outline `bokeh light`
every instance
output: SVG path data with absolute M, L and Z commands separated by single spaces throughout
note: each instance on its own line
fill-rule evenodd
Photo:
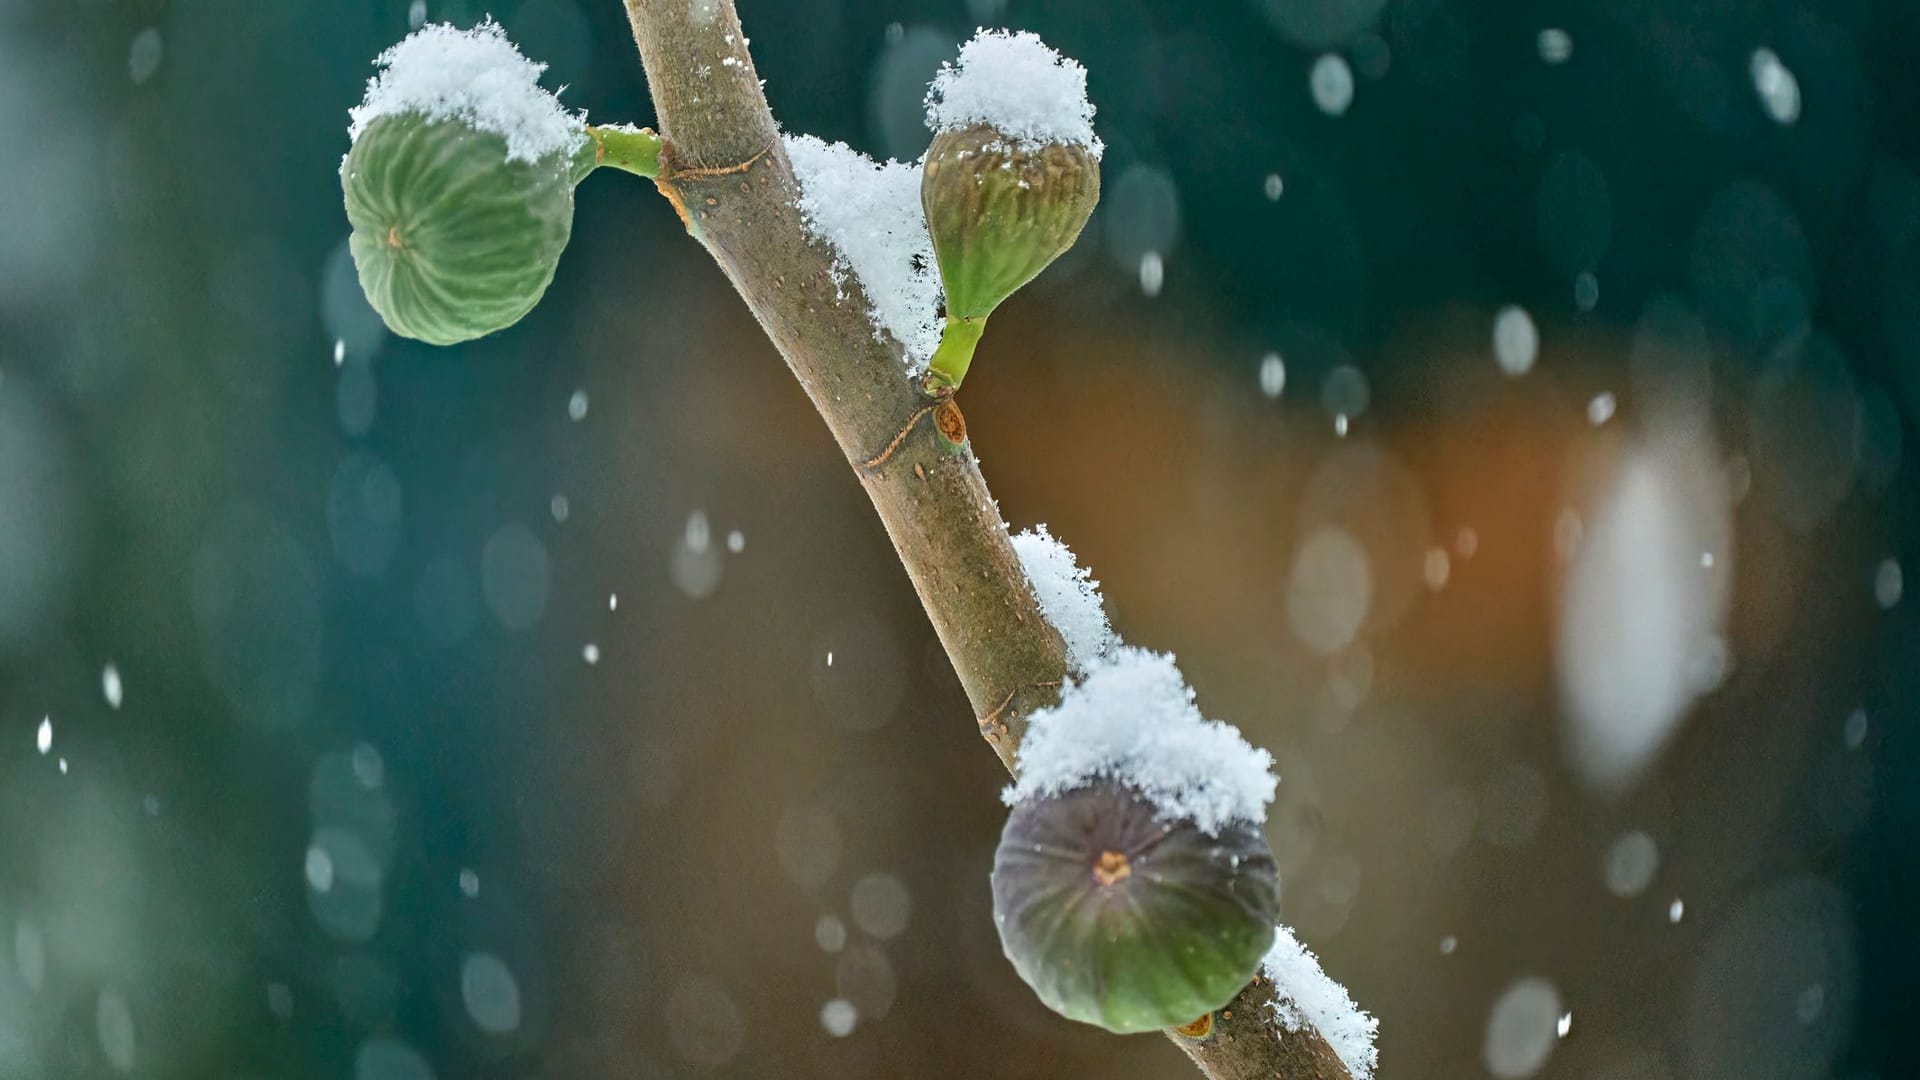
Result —
M 1282 916 L 1381 1024 L 1382 1076 L 1891 1080 L 1920 1073 L 1911 1015 L 1920 824 L 1913 422 L 1920 409 L 1920 14 L 1909 5 L 1261 0 L 1203 4 L 738 0 L 758 74 L 781 126 L 911 162 L 926 148 L 925 83 L 977 25 L 1031 29 L 1086 65 L 1104 152 L 1100 206 L 1074 249 L 996 311 L 964 393 L 971 441 L 1004 519 L 1070 536 L 1128 641 L 1177 653 L 1203 707 L 1273 752 L 1281 784 L 1266 832 L 1282 874 Z M 1162 1077 L 1190 1068 L 1166 1041 L 1107 1039 L 1047 1013 L 1004 962 L 986 885 L 1007 783 L 885 532 L 808 400 L 759 326 L 652 185 L 604 173 L 579 185 L 574 233 L 547 297 L 518 327 L 448 350 L 394 336 L 365 299 L 347 241 L 337 172 L 372 56 L 415 26 L 494 15 L 594 122 L 657 123 L 621 5 L 604 0 L 372 0 L 364 5 L 14 3 L 0 4 L 0 456 L 0 1077 L 607 1077 Z

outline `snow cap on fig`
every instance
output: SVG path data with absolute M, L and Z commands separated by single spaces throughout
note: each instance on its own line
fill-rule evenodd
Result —
M 992 887 L 1002 947 L 1022 977 L 1051 1008 L 1072 1018 L 1124 1033 L 1185 1025 L 1226 1004 L 1247 983 L 1272 941 L 1279 873 L 1260 829 L 1276 786 L 1270 754 L 1253 747 L 1230 725 L 1204 719 L 1171 656 L 1108 641 L 1055 706 L 1034 712 L 1016 758 L 1017 779 L 1003 794 L 1012 810 L 995 859 Z
M 1093 661 L 1082 679 L 1065 688 L 1057 705 L 1033 712 L 1016 758 L 1017 778 L 1002 794 L 1009 807 L 1037 797 L 1061 794 L 1103 780 L 1115 780 L 1143 794 L 1155 806 L 1162 821 L 1190 821 L 1209 836 L 1235 824 L 1262 825 L 1277 788 L 1270 754 L 1249 744 L 1238 730 L 1225 722 L 1207 720 L 1195 705 L 1193 693 L 1170 655 L 1131 646 L 1111 645 Z
M 1086 69 L 1049 48 L 1033 33 L 983 30 L 961 48 L 957 62 L 943 67 L 928 90 L 927 120 L 936 133 L 924 161 L 920 193 L 946 297 L 946 320 L 940 345 L 930 364 L 929 382 L 936 387 L 956 387 L 965 374 L 986 319 L 999 304 L 1073 245 L 1098 200 L 1101 144 L 1092 129 L 1093 107 L 1086 97 Z

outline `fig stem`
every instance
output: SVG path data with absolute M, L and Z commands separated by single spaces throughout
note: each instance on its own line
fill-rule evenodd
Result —
M 583 149 L 582 156 L 590 159 L 590 167 L 609 166 L 649 179 L 658 175 L 659 155 L 663 141 L 659 135 L 650 129 L 627 126 L 588 126 L 584 129 L 590 144 Z
M 986 316 L 971 318 L 955 318 L 949 315 L 943 328 L 940 341 L 930 360 L 925 382 L 929 390 L 957 389 L 966 375 L 978 343 L 984 331 Z

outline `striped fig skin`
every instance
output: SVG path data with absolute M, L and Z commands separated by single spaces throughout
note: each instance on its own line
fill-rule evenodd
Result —
M 446 345 L 470 340 L 512 325 L 533 308 L 548 287 L 570 235 L 573 213 L 573 180 L 568 157 L 562 153 L 536 162 L 508 161 L 505 140 L 456 121 L 431 121 L 417 115 L 403 114 L 376 118 L 359 136 L 340 167 L 352 253 L 365 294 L 393 332 L 433 344 Z
M 1162 822 L 1147 799 L 1120 784 L 1103 781 L 1065 794 L 1028 800 L 1013 808 L 996 853 L 992 881 L 995 915 L 1004 951 L 1023 979 L 1056 1013 L 1119 1033 L 1141 1032 L 1185 1024 L 1226 1004 L 1249 982 L 1271 944 L 1278 913 L 1278 867 L 1257 827 L 1237 823 L 1210 837 L 1189 822 Z
M 1099 164 L 1083 146 L 1019 143 L 982 124 L 936 134 L 924 158 L 921 195 L 946 298 L 949 319 L 981 319 L 1073 245 L 1097 203 L 1100 185 Z

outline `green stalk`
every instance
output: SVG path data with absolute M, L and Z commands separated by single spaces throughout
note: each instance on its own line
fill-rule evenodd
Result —
M 957 319 L 949 316 L 943 328 L 939 345 L 930 360 L 925 384 L 929 390 L 957 389 L 966 375 L 986 322 L 986 316 Z
M 650 179 L 657 177 L 659 154 L 664 141 L 650 129 L 621 126 L 588 126 L 583 129 L 587 138 L 575 160 L 574 174 L 576 183 L 592 170 L 601 166 L 610 166 Z

